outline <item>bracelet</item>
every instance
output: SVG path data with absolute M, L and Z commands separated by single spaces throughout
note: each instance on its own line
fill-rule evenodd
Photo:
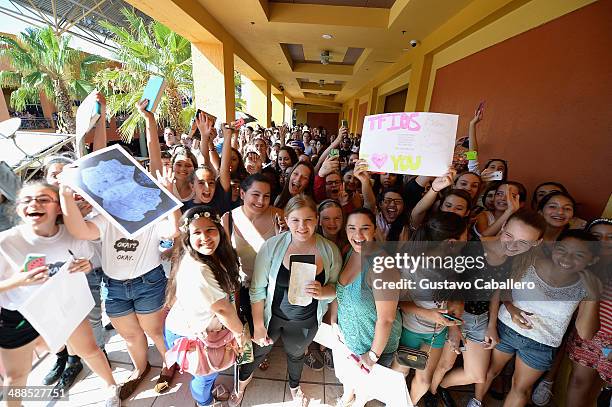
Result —
M 435 190 L 435 189 L 432 184 L 431 189 L 432 190 L 436 193 L 437 193 L 441 192 L 439 190 Z

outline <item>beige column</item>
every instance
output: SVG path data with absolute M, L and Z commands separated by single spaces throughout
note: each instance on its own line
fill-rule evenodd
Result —
M 284 114 L 285 97 L 283 93 L 279 94 L 274 94 L 271 100 L 272 104 L 272 121 L 274 121 L 277 126 L 283 124 Z
M 194 87 L 196 107 L 216 116 L 218 121 L 229 122 L 235 120 L 235 93 L 233 73 L 234 69 L 234 57 L 232 44 L 228 42 L 216 44 L 200 43 L 192 44 L 192 60 Z
M 270 127 L 272 118 L 271 85 L 269 81 L 263 80 L 252 80 L 247 77 L 243 89 L 243 95 L 246 102 L 246 111 L 257 119 L 259 124 L 263 127 Z

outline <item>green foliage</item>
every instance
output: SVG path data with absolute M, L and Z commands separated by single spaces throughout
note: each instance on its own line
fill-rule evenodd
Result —
M 124 139 L 130 140 L 138 126 L 145 123 L 139 115 L 135 105 L 140 99 L 150 75 L 159 75 L 166 79 L 167 87 L 156 113 L 157 122 L 167 123 L 176 128 L 179 133 L 185 129 L 189 123 L 182 120 L 181 110 L 173 111 L 168 106 L 181 106 L 180 100 L 190 99 L 193 94 L 193 86 L 190 42 L 157 21 L 146 24 L 143 19 L 127 8 L 123 8 L 121 12 L 127 24 L 127 28 L 118 27 L 108 22 L 99 23 L 113 34 L 113 39 L 118 45 L 117 59 L 121 62 L 121 68 L 108 68 L 99 72 L 95 79 L 96 83 L 106 91 L 109 114 L 113 115 L 119 112 L 127 112 L 129 116 L 119 129 Z M 169 98 L 174 98 L 171 104 Z
M 0 35 L 0 57 L 4 57 L 11 62 L 12 71 L 0 71 L 0 86 L 5 87 L 14 87 L 18 89 L 12 93 L 10 103 L 13 108 L 19 111 L 24 110 L 27 103 L 35 103 L 39 101 L 39 92 L 43 92 L 48 99 L 55 103 L 63 114 L 73 119 L 74 113 L 71 106 L 62 106 L 58 98 L 61 94 L 64 100 L 82 99 L 93 90 L 92 79 L 105 60 L 99 56 L 86 54 L 78 50 L 69 47 L 70 35 L 58 37 L 50 26 L 43 28 L 28 28 L 14 39 L 8 36 Z M 74 129 L 62 129 L 62 131 L 74 132 Z M 63 95 L 64 90 L 68 91 L 68 95 Z

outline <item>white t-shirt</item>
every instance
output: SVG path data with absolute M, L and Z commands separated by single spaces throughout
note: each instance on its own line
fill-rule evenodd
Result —
M 90 220 L 98 227 L 100 234 L 100 240 L 102 244 L 101 260 L 103 271 L 108 277 L 118 280 L 126 280 L 135 278 L 145 274 L 161 264 L 161 259 L 158 247 L 161 238 L 168 234 L 170 228 L 169 221 L 163 220 L 147 228 L 140 234 L 132 238 L 127 237 L 100 214 Z
M 204 332 L 210 324 L 215 314 L 211 311 L 211 305 L 229 295 L 222 290 L 209 267 L 194 260 L 188 253 L 182 259 L 176 274 L 176 299 L 165 321 L 166 328 L 177 335 L 186 336 L 192 336 Z
M 0 281 L 9 278 L 20 271 L 28 254 L 42 254 L 46 256 L 45 261 L 50 270 L 59 269 L 65 262 L 72 261 L 68 250 L 72 251 L 77 258 L 91 259 L 94 253 L 92 244 L 88 241 L 78 240 L 70 235 L 63 225 L 59 225 L 59 230 L 56 235 L 49 237 L 42 237 L 34 234 L 29 225 L 20 225 L 0 233 Z M 20 287 L 0 293 L 0 307 L 15 311 L 40 285 L 33 285 Z

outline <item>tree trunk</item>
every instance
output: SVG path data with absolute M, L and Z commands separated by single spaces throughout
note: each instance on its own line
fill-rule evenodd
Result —
M 176 131 L 179 136 L 184 132 L 184 127 L 180 120 L 180 116 L 182 109 L 182 103 L 181 96 L 176 86 L 168 86 L 166 89 L 166 93 L 168 100 L 168 113 L 170 124 Z
M 72 100 L 69 95 L 67 88 L 61 80 L 54 80 L 54 86 L 56 102 L 56 106 L 58 110 L 58 124 L 57 122 L 58 129 L 61 133 L 72 134 L 76 134 L 76 122 L 72 104 Z

